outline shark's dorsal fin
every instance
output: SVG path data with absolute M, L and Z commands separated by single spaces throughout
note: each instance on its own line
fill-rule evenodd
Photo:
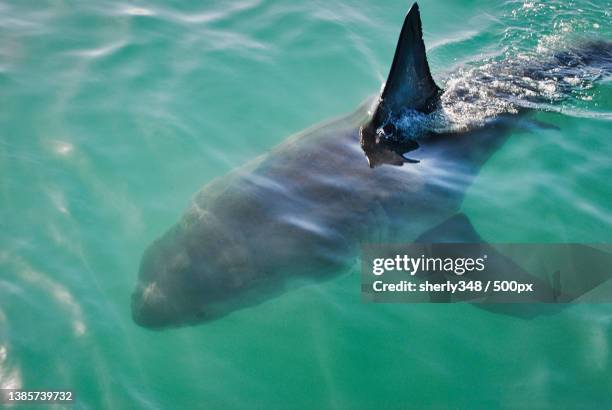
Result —
M 384 110 L 386 115 L 398 114 L 403 109 L 411 109 L 426 112 L 430 110 L 432 101 L 438 94 L 440 89 L 435 83 L 431 75 L 427 60 L 424 42 L 422 36 L 422 28 L 418 4 L 414 3 L 405 18 L 399 38 L 390 71 L 381 97 L 380 108 Z
M 426 56 L 422 33 L 420 15 L 418 6 L 415 2 L 406 16 L 399 38 L 389 74 L 375 111 L 371 119 L 360 128 L 360 142 L 371 168 L 384 164 L 400 166 L 407 162 L 419 162 L 405 158 L 404 154 L 415 147 L 405 146 L 405 139 L 398 132 L 393 122 L 407 110 L 414 110 L 426 113 L 432 112 L 436 107 L 436 101 L 441 91 L 432 78 Z

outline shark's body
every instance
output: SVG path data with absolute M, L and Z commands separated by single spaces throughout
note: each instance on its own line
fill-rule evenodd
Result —
M 132 302 L 134 320 L 141 325 L 154 328 L 193 323 L 218 318 L 241 307 L 256 304 L 306 280 L 331 276 L 356 253 L 360 244 L 370 241 L 413 241 L 456 216 L 466 190 L 484 162 L 506 139 L 504 120 L 472 132 L 407 137 L 401 126 L 407 112 L 425 116 L 439 113 L 443 94 L 433 81 L 426 61 L 418 8 L 415 4 L 407 15 L 386 87 L 371 113 L 366 103 L 353 114 L 294 136 L 266 155 L 205 186 L 195 197 L 191 207 L 176 226 L 150 246 L 143 257 L 138 284 Z M 407 158 L 405 153 L 419 146 L 417 150 Z

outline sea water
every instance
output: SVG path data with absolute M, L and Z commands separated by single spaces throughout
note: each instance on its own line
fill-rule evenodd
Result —
M 251 160 L 307 126 L 350 111 L 379 90 L 388 72 L 407 1 L 131 1 L 13 1 L 0 2 L 0 387 L 34 390 L 73 390 L 77 409 L 391 408 L 612 408 L 611 305 L 570 305 L 553 314 L 528 319 L 496 314 L 470 305 L 376 305 L 360 303 L 358 264 L 333 280 L 300 289 L 205 325 L 158 331 L 143 330 L 131 321 L 130 299 L 143 249 L 179 219 L 193 194 L 204 184 Z M 492 242 L 610 242 L 612 238 L 612 140 L 612 83 L 606 76 L 520 120 L 504 146 L 488 161 L 468 191 L 462 209 L 485 240 Z M 489 61 L 524 54 L 532 57 L 585 38 L 612 40 L 610 1 L 570 1 L 422 0 L 420 6 L 432 75 L 442 87 L 451 87 L 472 69 L 480 69 Z M 479 114 L 457 111 L 455 121 Z M 496 100 L 486 106 L 496 115 Z

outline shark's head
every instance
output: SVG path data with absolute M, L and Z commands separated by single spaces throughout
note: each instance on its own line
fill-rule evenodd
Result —
M 213 319 L 228 313 L 228 303 L 242 296 L 250 288 L 250 270 L 245 248 L 235 234 L 224 228 L 212 218 L 185 218 L 176 226 L 149 246 L 142 257 L 137 285 L 132 297 L 132 315 L 135 323 L 148 328 L 160 328 L 193 324 Z

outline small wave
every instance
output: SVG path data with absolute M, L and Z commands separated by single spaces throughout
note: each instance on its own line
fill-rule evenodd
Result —
M 75 55 L 83 57 L 94 58 L 104 57 L 112 54 L 126 46 L 128 44 L 124 41 L 119 41 L 111 43 L 98 47 L 75 51 Z
M 157 13 L 154 10 L 142 7 L 130 6 L 125 6 L 121 9 L 121 13 L 126 15 L 135 16 L 153 16 Z

